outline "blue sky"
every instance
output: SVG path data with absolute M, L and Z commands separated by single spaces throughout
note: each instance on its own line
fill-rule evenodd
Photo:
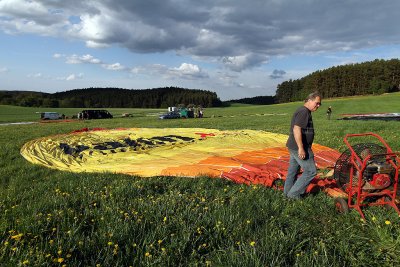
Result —
M 315 71 L 339 65 L 363 62 L 378 59 L 400 58 L 400 29 L 395 21 L 400 5 L 398 0 L 333 0 L 249 0 L 245 2 L 237 0 L 224 1 L 208 0 L 197 1 L 193 0 L 104 0 L 100 1 L 56 0 L 29 1 L 25 0 L 0 0 L 0 90 L 19 90 L 49 92 L 56 92 L 89 87 L 116 87 L 130 89 L 142 89 L 171 86 L 214 91 L 223 100 L 274 94 L 278 84 L 286 80 L 300 78 Z

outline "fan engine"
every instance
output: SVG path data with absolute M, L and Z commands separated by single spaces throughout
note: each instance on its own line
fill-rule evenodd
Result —
M 351 155 L 352 152 L 350 148 L 343 152 L 337 161 L 334 168 L 334 178 L 342 189 L 347 193 L 352 188 L 357 187 L 360 179 L 362 180 L 360 186 L 363 191 L 369 191 L 380 190 L 388 187 L 394 182 L 395 169 L 388 161 L 386 155 L 387 149 L 384 147 L 374 143 L 360 143 L 352 146 L 353 150 L 362 162 L 351 162 L 351 160 L 357 161 Z M 352 175 L 352 184 L 350 184 L 350 178 Z

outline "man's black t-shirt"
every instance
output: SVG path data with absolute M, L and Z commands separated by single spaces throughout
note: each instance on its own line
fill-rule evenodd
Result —
M 312 145 L 314 137 L 314 130 L 311 112 L 310 110 L 303 106 L 299 107 L 293 115 L 291 122 L 290 132 L 289 137 L 286 144 L 287 147 L 292 150 L 298 150 L 298 147 L 294 137 L 293 130 L 294 125 L 301 127 L 302 136 L 302 140 L 304 148 L 305 149 L 310 148 Z

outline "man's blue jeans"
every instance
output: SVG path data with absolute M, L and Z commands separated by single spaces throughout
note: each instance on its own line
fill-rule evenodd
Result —
M 284 195 L 290 198 L 298 199 L 305 191 L 312 179 L 316 176 L 317 172 L 315 163 L 314 159 L 314 155 L 310 147 L 306 155 L 305 159 L 300 159 L 298 156 L 298 151 L 289 149 L 290 156 L 288 172 L 286 178 L 284 186 Z M 300 177 L 296 178 L 301 166 L 303 172 Z

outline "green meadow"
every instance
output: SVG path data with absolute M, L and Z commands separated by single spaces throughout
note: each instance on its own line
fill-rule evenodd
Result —
M 287 201 L 279 191 L 259 186 L 240 185 L 224 179 L 172 177 L 143 178 L 109 173 L 71 173 L 54 170 L 29 163 L 19 153 L 21 146 L 27 141 L 41 137 L 70 132 L 76 129 L 101 127 L 105 128 L 132 127 L 169 128 L 189 127 L 212 128 L 224 130 L 247 129 L 264 130 L 276 133 L 288 134 L 291 115 L 301 102 L 274 105 L 258 106 L 236 104 L 230 107 L 205 109 L 204 119 L 159 120 L 158 115 L 166 110 L 158 109 L 108 109 L 116 118 L 105 120 L 75 121 L 59 123 L 45 123 L 0 125 L 0 266 L 341 266 L 400 266 L 400 217 L 394 210 L 381 207 L 368 207 L 364 209 L 366 220 L 362 220 L 359 214 L 354 210 L 346 214 L 339 214 L 335 211 L 333 199 L 321 192 L 298 201 Z M 346 149 L 343 138 L 346 134 L 372 132 L 381 135 L 393 150 L 400 151 L 400 121 L 370 121 L 340 120 L 340 114 L 357 113 L 400 112 L 400 93 L 323 100 L 323 105 L 313 115 L 316 132 L 315 142 L 342 151 Z M 81 109 L 49 109 L 0 106 L 0 124 L 12 122 L 39 122 L 39 112 L 56 111 L 70 117 Z M 325 112 L 328 106 L 332 106 L 333 112 L 331 120 L 327 120 Z M 130 113 L 133 117 L 123 118 L 121 113 Z

